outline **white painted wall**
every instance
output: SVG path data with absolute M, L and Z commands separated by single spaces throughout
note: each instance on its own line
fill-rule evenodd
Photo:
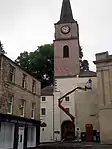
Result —
M 41 129 L 40 127 L 40 141 L 43 142 L 48 142 L 52 140 L 53 140 L 53 96 L 46 96 L 46 101 L 43 101 L 41 100 L 40 116 L 40 119 L 41 121 L 46 123 L 47 125 L 48 126 L 44 128 L 44 132 L 42 127 Z M 41 115 L 41 108 L 46 108 L 46 115 L 44 116 Z
M 85 92 L 86 91 L 79 90 L 69 95 L 69 101 L 65 101 L 65 99 L 64 99 L 62 104 L 65 108 L 69 108 L 70 109 L 70 113 L 74 115 L 76 117 L 75 126 L 81 128 L 81 131 L 85 131 L 85 124 L 93 124 L 94 129 L 100 130 L 99 129 L 98 113 L 98 109 L 97 86 L 97 79 L 98 78 L 95 77 L 91 78 L 93 83 L 92 84 L 93 89 Z M 65 78 L 67 79 L 62 78 L 61 79 L 57 79 L 57 90 L 54 92 L 54 141 L 62 139 L 61 138 L 61 124 L 65 121 L 70 119 L 58 106 L 58 99 L 65 94 L 75 88 L 79 86 L 80 87 L 85 87 L 85 85 L 90 78 Z M 43 132 L 41 127 L 41 141 L 51 141 L 51 137 L 53 140 L 53 96 L 47 96 L 46 99 L 45 103 L 41 101 L 41 108 L 46 108 L 47 110 L 46 116 L 41 116 L 41 120 L 47 123 L 47 126 Z M 95 116 L 91 116 L 92 114 L 96 114 Z M 59 134 L 55 132 L 57 132 L 58 130 Z
M 61 113 L 60 108 L 58 106 L 58 99 L 59 99 L 61 95 L 60 92 L 54 92 L 54 138 L 55 141 L 60 140 L 61 126 L 60 128 L 61 124 L 61 116 L 60 118 Z M 59 133 L 55 133 L 56 131 L 60 133 L 58 134 Z
M 94 89 L 84 92 L 86 91 L 78 90 L 69 95 L 69 102 L 64 100 L 63 101 L 62 105 L 66 108 L 68 108 L 70 109 L 70 113 L 76 117 L 75 126 L 81 128 L 81 131 L 85 131 L 85 124 L 93 124 L 94 129 L 100 130 L 99 129 L 98 112 L 98 106 L 97 89 L 97 78 L 95 77 L 91 77 L 92 81 L 92 88 Z M 86 78 L 63 78 L 57 79 L 57 86 L 58 96 L 57 93 L 54 93 L 55 97 L 55 103 L 57 102 L 58 98 L 62 96 L 73 89 L 77 87 L 85 87 L 85 85 L 90 78 L 84 77 Z M 70 120 L 70 118 L 61 110 L 60 110 L 57 105 L 57 108 L 55 108 L 55 119 L 56 123 L 55 125 L 55 129 L 59 129 L 60 131 L 61 125 L 65 120 Z M 96 114 L 95 116 L 91 116 L 92 114 Z M 61 130 L 60 132 L 60 137 L 61 135 Z M 57 115 L 58 112 L 58 117 Z

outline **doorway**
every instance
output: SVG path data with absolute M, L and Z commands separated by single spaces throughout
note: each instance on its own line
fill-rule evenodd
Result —
M 75 138 L 75 125 L 71 122 L 73 121 L 64 121 L 61 126 L 61 139 L 64 140 L 62 139 L 67 140 L 74 140 Z
M 19 127 L 18 130 L 18 149 L 23 149 L 24 141 L 24 127 Z
M 93 142 L 93 125 L 91 124 L 86 124 L 85 128 L 86 126 L 86 142 Z

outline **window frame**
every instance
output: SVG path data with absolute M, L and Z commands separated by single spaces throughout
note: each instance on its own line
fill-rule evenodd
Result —
M 22 78 L 22 88 L 26 89 L 27 88 L 26 85 L 26 80 L 27 76 L 24 72 Z
M 31 114 L 31 118 L 34 119 L 35 117 L 35 111 L 36 103 L 32 103 L 32 107 Z M 32 117 L 32 113 L 33 111 L 33 115 Z
M 36 145 L 36 127 L 32 126 L 28 126 L 28 130 L 27 139 L 27 146 L 28 148 L 33 147 Z
M 23 117 L 25 116 L 25 100 L 23 99 L 21 99 L 20 109 L 20 116 Z M 23 110 L 23 114 L 21 114 L 22 111 L 21 110 Z
M 14 66 L 10 64 L 9 75 L 9 82 L 14 83 L 15 83 L 15 67 Z
M 46 102 L 46 97 L 44 96 L 42 96 L 42 102 Z M 45 100 L 43 100 L 44 97 Z
M 41 108 L 41 116 L 46 116 L 46 112 L 46 108 Z M 42 113 L 42 110 L 45 110 L 44 112 L 45 114 Z
M 7 107 L 7 114 L 12 114 L 13 112 L 13 105 L 14 99 L 14 95 L 9 94 L 8 96 Z M 9 107 L 8 106 L 10 103 L 10 113 L 8 110 Z
M 33 78 L 32 83 L 32 93 L 36 93 L 36 82 Z

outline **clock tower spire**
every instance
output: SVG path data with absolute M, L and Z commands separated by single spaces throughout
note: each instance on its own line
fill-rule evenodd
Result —
M 74 23 L 75 21 L 73 18 L 73 16 L 70 2 L 69 0 L 63 0 L 61 12 L 60 19 L 57 23 L 59 24 L 60 23 Z
M 80 70 L 79 55 L 79 31 L 77 22 L 74 20 L 71 7 L 70 0 L 63 0 L 61 12 L 60 16 L 60 20 L 55 24 L 55 32 L 54 49 L 54 77 L 74 77 L 78 74 L 79 74 Z

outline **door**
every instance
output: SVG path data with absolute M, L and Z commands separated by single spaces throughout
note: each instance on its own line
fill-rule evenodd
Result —
M 19 127 L 18 134 L 18 149 L 23 149 L 24 139 L 24 127 Z
M 75 128 L 74 124 L 70 121 L 64 121 L 61 126 L 61 139 L 64 140 L 62 139 L 69 140 L 74 140 L 75 138 Z
M 86 127 L 86 142 L 92 142 L 93 140 L 93 125 L 91 124 L 87 124 Z

